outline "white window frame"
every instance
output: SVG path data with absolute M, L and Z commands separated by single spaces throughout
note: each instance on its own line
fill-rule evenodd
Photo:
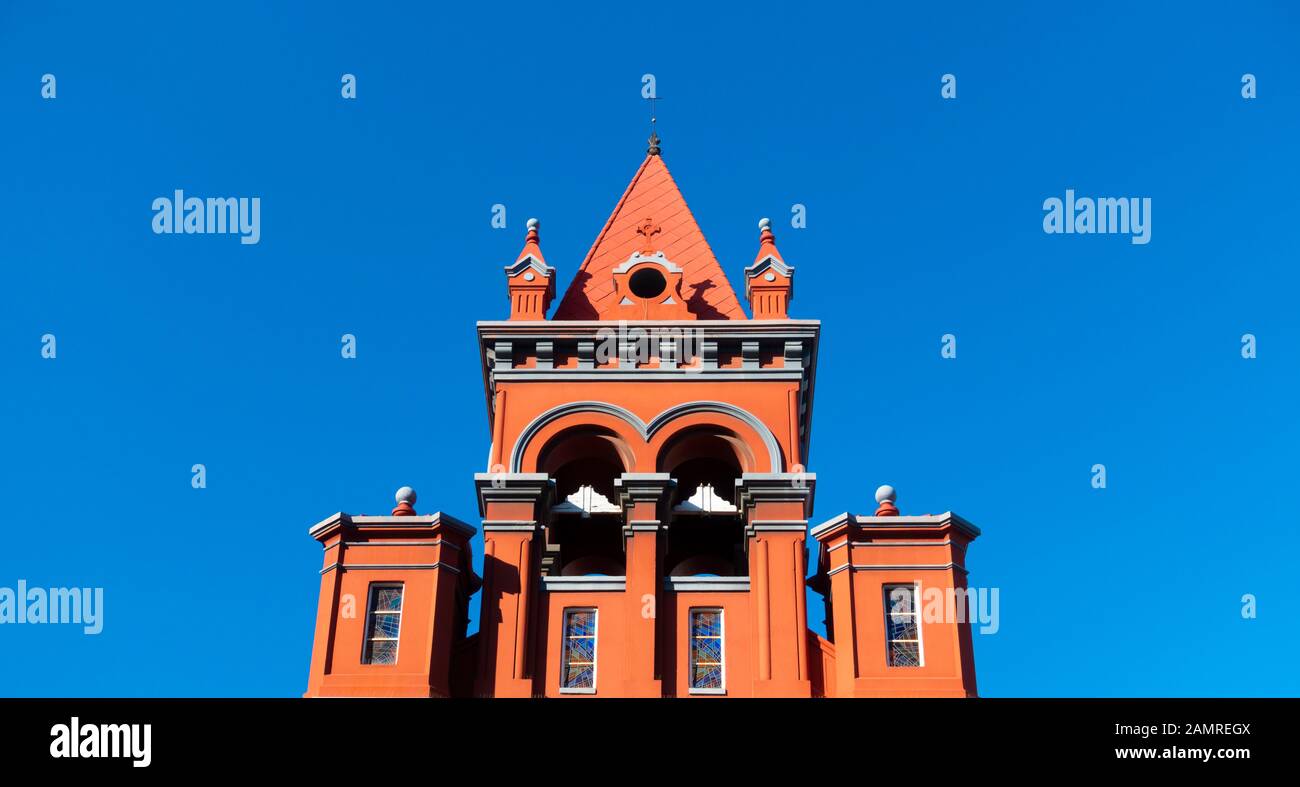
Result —
M 400 648 L 400 635 L 403 617 L 405 610 L 405 591 L 403 582 L 372 582 L 369 588 L 366 607 L 365 625 L 363 630 L 361 662 L 363 665 L 379 667 L 392 667 L 398 664 Z M 376 611 L 375 606 L 376 592 L 381 589 L 396 588 L 400 591 L 402 608 L 396 612 L 388 611 Z M 391 615 L 396 614 L 398 618 L 398 631 L 396 636 L 390 637 L 372 637 L 374 618 L 377 612 L 384 615 Z M 395 647 L 393 660 L 389 663 L 374 663 L 370 658 L 369 645 L 375 641 L 392 641 L 398 643 Z
M 561 627 L 561 656 L 559 682 L 559 692 L 563 694 L 595 694 L 598 685 L 599 639 L 598 635 L 600 618 L 598 607 L 583 606 L 581 607 L 566 607 L 562 610 Z M 568 621 L 570 613 L 589 612 L 593 615 L 592 644 L 592 687 L 568 687 L 564 685 L 568 666 L 567 657 L 568 653 L 567 642 L 569 638 L 568 631 Z
M 913 669 L 925 667 L 925 650 L 923 636 L 922 616 L 920 607 L 921 591 L 921 586 L 919 582 L 902 582 L 883 585 L 882 599 L 885 629 L 885 664 L 888 669 Z M 891 647 L 894 642 L 911 642 L 911 640 L 892 640 L 890 634 L 890 591 L 899 588 L 911 588 L 913 593 L 912 598 L 912 611 L 916 624 L 916 641 L 918 656 L 918 662 L 915 666 L 891 664 Z
M 689 694 L 704 695 L 726 695 L 726 632 L 725 609 L 721 607 L 688 607 L 687 624 L 688 655 L 687 673 Z M 689 685 L 693 681 L 695 663 L 694 650 L 693 618 L 695 613 L 714 612 L 718 613 L 720 632 L 718 637 L 719 643 L 721 682 L 721 686 L 716 688 L 697 688 Z

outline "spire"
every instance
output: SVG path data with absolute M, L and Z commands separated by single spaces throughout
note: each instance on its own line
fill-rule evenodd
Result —
M 527 232 L 524 246 L 516 261 L 517 262 L 531 256 L 542 265 L 546 265 L 540 248 L 539 235 L 540 220 L 531 217 L 527 222 Z
M 615 271 L 631 262 L 634 254 L 659 260 L 667 274 L 680 270 L 680 294 L 685 313 L 677 319 L 721 320 L 747 318 L 722 269 L 658 151 L 658 136 L 652 132 L 649 151 L 591 248 L 553 316 L 552 320 L 590 320 L 619 319 Z
M 760 248 L 754 262 L 759 263 L 769 256 L 773 257 L 777 260 L 784 262 L 784 261 L 776 247 L 774 234 L 771 229 L 771 223 L 769 218 L 763 218 L 759 220 L 760 238 Z
M 656 128 L 656 108 L 657 96 L 652 94 L 649 98 L 650 106 L 650 128 L 651 130 L 647 152 L 648 156 L 659 156 L 661 152 L 660 143 Z
M 745 269 L 746 283 L 746 296 L 750 303 L 753 318 L 757 320 L 779 320 L 788 319 L 788 305 L 793 299 L 793 285 L 794 267 L 786 265 L 776 246 L 769 218 L 759 220 L 760 238 L 760 247 L 753 264 Z
M 546 264 L 540 248 L 539 232 L 540 222 L 535 218 L 530 218 L 527 223 L 527 232 L 524 246 L 514 264 L 505 266 L 508 294 L 511 301 L 511 320 L 543 320 L 555 294 L 554 269 Z

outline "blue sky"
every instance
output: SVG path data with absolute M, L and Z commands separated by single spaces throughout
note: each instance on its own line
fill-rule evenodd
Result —
M 564 287 L 643 156 L 647 117 L 640 76 L 656 74 L 665 158 L 735 287 L 756 249 L 756 219 L 772 215 L 783 255 L 800 271 L 793 316 L 824 321 L 810 469 L 818 473 L 817 523 L 845 510 L 869 514 L 876 485 L 894 483 L 905 514 L 954 510 L 984 528 L 968 555 L 972 585 L 1000 588 L 1001 631 L 975 639 L 979 686 L 985 696 L 1296 695 L 1300 608 L 1294 560 L 1300 332 L 1296 176 L 1300 169 L 1300 31 L 1294 7 L 1242 4 L 1219 10 L 1125 3 L 963 9 L 759 4 L 728 8 L 666 2 L 569 10 L 528 4 L 457 5 L 140 3 L 109 7 L 22 3 L 0 7 L 0 283 L 0 487 L 5 523 L 0 585 L 103 586 L 105 631 L 89 637 L 73 626 L 0 626 L 0 695 L 298 695 L 305 689 L 321 556 L 306 527 L 335 511 L 386 513 L 400 484 L 418 489 L 421 509 L 475 519 L 472 472 L 482 470 L 489 439 L 473 324 L 508 314 L 501 269 L 519 251 L 526 217 L 543 218 L 542 248 Z M 243 246 L 231 235 L 153 235 L 151 202 L 178 189 L 200 196 L 260 196 L 261 243 Z M 1134 246 L 1122 235 L 1045 235 L 1042 202 L 1069 189 L 1081 195 L 1152 198 L 1152 242 Z M 807 229 L 789 228 L 791 204 L 807 205 Z M 341 74 L 357 75 L 358 99 L 340 98 Z M 357 336 L 358 358 L 340 359 L 341 334 Z M 957 75 L 958 98 L 940 99 L 942 74 Z M 1241 358 L 1241 334 L 1258 336 L 1258 358 Z M 942 334 L 957 335 L 958 358 L 940 358 Z M 1258 99 L 1241 98 L 1242 74 L 1257 76 Z M 490 227 L 494 203 L 507 205 L 507 230 Z M 192 464 L 207 465 L 207 489 L 191 488 Z M 57 99 L 41 99 L 42 74 L 56 75 Z M 1107 489 L 1091 488 L 1093 464 L 1107 465 Z M 1259 617 L 1243 620 L 1241 596 L 1255 594 Z M 44 333 L 56 335 L 57 359 L 40 357 Z

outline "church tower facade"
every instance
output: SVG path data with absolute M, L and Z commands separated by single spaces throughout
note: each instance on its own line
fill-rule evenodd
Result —
M 816 555 L 810 579 L 810 522 L 818 479 L 807 470 L 821 323 L 789 316 L 796 269 L 783 259 L 769 221 L 760 222 L 756 257 L 743 271 L 748 317 L 652 140 L 650 149 L 549 319 L 557 274 L 542 255 L 541 226 L 530 219 L 523 249 L 505 269 L 510 318 L 477 324 L 491 443 L 487 468 L 474 475 L 483 541 L 482 579 L 469 561 L 472 527 L 443 515 L 415 516 L 413 492 L 391 517 L 350 518 L 340 513 L 312 529 L 327 551 L 308 696 L 408 694 L 521 697 L 661 697 L 974 696 L 975 684 L 969 620 L 958 611 L 965 588 L 965 548 L 979 531 L 955 515 L 901 517 L 884 487 L 874 516 L 841 515 L 811 530 Z M 827 596 L 827 639 L 809 630 L 806 600 L 809 589 Z M 479 631 L 467 637 L 463 621 L 468 597 L 479 590 Z M 380 555 L 379 542 L 412 561 L 347 561 L 343 554 Z M 343 587 L 367 606 L 350 619 L 338 614 Z M 922 615 L 927 589 L 946 593 L 949 609 Z

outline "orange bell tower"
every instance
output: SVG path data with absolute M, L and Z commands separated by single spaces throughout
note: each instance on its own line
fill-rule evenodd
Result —
M 958 517 L 903 517 L 888 502 L 872 517 L 839 516 L 809 531 L 818 478 L 807 470 L 821 326 L 817 320 L 791 318 L 795 271 L 778 249 L 770 221 L 759 222 L 758 253 L 743 272 L 750 319 L 663 160 L 656 135 L 649 149 L 549 319 L 557 272 L 543 258 L 540 222 L 529 219 L 523 250 L 505 268 L 510 317 L 476 324 L 490 443 L 488 464 L 475 477 L 484 553 L 478 634 L 465 636 L 462 600 L 479 587 L 467 560 L 470 527 L 440 515 L 420 524 L 420 543 L 439 551 L 419 558 L 406 537 L 411 518 L 332 518 L 312 531 L 327 551 L 321 594 L 310 696 L 372 692 L 524 697 L 762 697 L 971 695 L 975 688 L 969 624 L 930 621 L 913 612 L 923 589 L 965 589 L 965 548 L 979 531 Z M 809 589 L 828 595 L 828 639 L 809 631 L 806 600 Z M 364 625 L 339 616 L 339 592 L 371 593 Z M 378 570 L 381 542 L 407 559 L 362 582 L 362 572 Z M 400 600 L 410 621 L 399 633 L 393 605 Z M 437 557 L 440 581 L 430 586 L 426 567 Z M 816 573 L 809 579 L 809 543 L 818 547 Z M 404 601 L 391 588 L 405 586 Z
M 486 555 L 478 693 L 516 696 L 811 695 L 804 587 L 807 525 L 817 479 L 801 465 L 808 449 L 819 323 L 785 316 L 793 274 L 777 254 L 771 230 L 764 226 L 751 294 L 763 322 L 749 320 L 653 141 L 651 149 L 600 232 L 550 321 L 513 308 L 510 321 L 478 323 L 492 443 L 489 471 L 477 475 Z M 524 258 L 541 258 L 535 222 L 531 222 Z

